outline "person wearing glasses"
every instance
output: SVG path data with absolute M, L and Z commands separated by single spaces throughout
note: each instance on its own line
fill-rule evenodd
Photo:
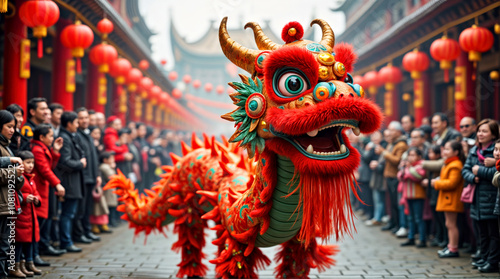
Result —
M 476 122 L 474 118 L 470 117 L 463 117 L 460 122 L 459 129 L 460 127 L 460 132 L 462 136 L 462 145 L 464 149 L 465 154 L 468 154 L 469 149 L 474 146 L 476 142 Z

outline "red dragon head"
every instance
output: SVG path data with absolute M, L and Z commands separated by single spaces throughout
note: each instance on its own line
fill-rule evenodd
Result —
M 359 164 L 360 156 L 356 149 L 351 146 L 344 131 L 351 128 L 354 134 L 371 133 L 380 127 L 382 116 L 379 107 L 364 97 L 364 90 L 358 84 L 354 84 L 352 78 L 348 72 L 352 70 L 356 57 L 350 45 L 340 44 L 334 47 L 335 41 L 333 31 L 325 21 L 317 19 L 310 24 L 319 24 L 324 35 L 319 43 L 301 39 L 304 32 L 302 26 L 296 22 L 291 22 L 284 27 L 282 34 L 285 44 L 280 45 L 267 38 L 258 24 L 249 22 L 246 26 L 253 29 L 258 50 L 249 49 L 242 46 L 229 37 L 226 26 L 227 18 L 223 18 L 219 30 L 219 39 L 223 52 L 233 63 L 250 73 L 251 77 L 240 75 L 242 82 L 229 83 L 237 92 L 230 95 L 237 109 L 222 116 L 224 119 L 236 122 L 237 129 L 229 141 L 237 142 L 248 150 L 250 157 L 260 154 L 262 165 L 258 176 L 272 185 L 276 178 L 272 171 L 268 171 L 274 154 L 288 158 L 293 164 L 295 177 L 300 179 L 299 187 L 301 199 L 298 207 L 302 206 L 303 214 L 301 229 L 298 237 L 307 243 L 316 236 L 327 238 L 334 234 L 338 237 L 350 229 L 352 222 L 352 213 L 349 202 L 349 189 L 356 191 L 353 173 Z M 270 194 L 267 189 L 262 191 L 257 207 L 265 207 Z M 262 234 L 268 224 L 264 222 Z
M 372 132 L 379 128 L 382 120 L 380 109 L 370 101 L 364 98 L 364 89 L 354 83 L 350 74 L 356 57 L 350 45 L 340 44 L 334 47 L 335 40 L 333 32 L 325 21 L 316 18 L 310 25 L 317 24 L 322 27 L 323 37 L 319 43 L 301 39 L 304 32 L 302 26 L 297 22 L 291 22 L 284 27 L 282 37 L 286 44 L 278 45 L 265 36 L 258 23 L 249 23 L 244 27 L 253 29 L 259 50 L 249 49 L 240 45 L 229 37 L 226 26 L 227 18 L 221 21 L 219 37 L 223 52 L 233 63 L 252 74 L 251 78 L 241 76 L 243 82 L 229 83 L 238 91 L 230 96 L 239 108 L 223 116 L 224 119 L 236 122 L 237 130 L 230 140 L 239 143 L 249 151 L 250 157 L 267 147 L 275 153 L 290 158 L 300 173 L 312 173 L 318 175 L 331 175 L 336 173 L 351 172 L 356 168 L 359 162 L 359 154 L 349 143 L 344 131 L 349 128 L 356 134 Z

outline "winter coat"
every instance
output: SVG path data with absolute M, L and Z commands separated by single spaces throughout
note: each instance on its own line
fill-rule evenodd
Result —
M 471 218 L 475 220 L 480 220 L 497 219 L 497 216 L 493 214 L 494 211 L 497 193 L 497 188 L 494 187 L 491 182 L 496 171 L 494 166 L 488 168 L 480 163 L 477 153 L 478 147 L 474 146 L 470 151 L 466 161 L 462 170 L 462 175 L 467 184 L 476 184 L 476 186 L 473 201 L 471 205 Z M 481 151 L 483 156 L 492 158 L 493 156 L 494 144 L 491 144 L 486 150 Z M 472 172 L 472 167 L 476 165 L 480 165 L 477 176 L 480 180 L 479 184 L 474 182 L 475 175 Z
M 384 177 L 389 178 L 397 178 L 398 168 L 399 164 L 403 153 L 409 148 L 406 141 L 406 137 L 401 136 L 392 143 L 388 149 L 382 153 L 382 154 L 385 159 Z
M 54 173 L 60 178 L 62 184 L 65 188 L 65 198 L 70 199 L 81 199 L 83 196 L 83 165 L 80 159 L 84 157 L 84 152 L 74 135 L 67 131 L 65 128 L 61 127 L 59 136 L 63 138 L 64 142 L 63 146 L 60 151 L 60 158 Z
M 24 184 L 21 190 L 23 197 L 22 209 L 22 213 L 17 216 L 16 224 L 15 231 L 16 229 L 16 234 L 15 238 L 17 242 L 33 242 L 33 236 L 35 241 L 39 241 L 40 237 L 39 232 L 39 226 L 36 212 L 35 207 L 39 207 L 43 202 L 37 190 L 37 186 L 34 178 L 35 174 L 24 174 L 25 180 Z M 27 197 L 29 194 L 36 196 L 39 200 L 41 202 L 35 205 L 34 202 L 30 203 L 26 203 Z
M 28 119 L 25 124 L 25 125 L 21 127 L 20 133 L 21 137 L 21 143 L 19 147 L 19 150 L 29 150 L 30 146 L 30 142 L 33 137 L 33 131 L 34 131 L 36 126 L 38 126 L 30 119 Z
M 41 206 L 36 208 L 37 215 L 42 218 L 48 218 L 50 212 L 56 212 L 55 204 L 49 209 L 49 195 L 53 195 L 55 186 L 61 183 L 59 179 L 53 171 L 57 165 L 60 157 L 60 153 L 55 153 L 52 148 L 50 148 L 40 141 L 36 140 L 31 140 L 31 148 L 35 158 L 35 166 L 33 172 L 35 174 L 34 179 L 38 192 L 42 200 L 44 201 Z
M 78 130 L 77 135 L 78 140 L 80 145 L 84 151 L 87 162 L 87 166 L 83 169 L 83 173 L 84 181 L 85 185 L 90 185 L 94 186 L 96 183 L 96 178 L 100 175 L 98 170 L 99 166 L 99 159 L 97 154 L 97 150 L 94 144 L 94 140 L 87 134 L 83 130 Z
M 15 168 L 10 167 L 0 169 L 0 216 L 11 216 L 19 213 L 21 209 L 21 202 L 19 198 L 18 193 L 24 183 L 24 176 L 16 177 Z M 14 155 L 9 148 L 10 141 L 1 135 L 0 136 L 0 157 L 11 157 Z M 14 205 L 9 207 L 9 196 L 14 196 Z M 13 184 L 15 191 L 9 194 L 10 187 Z
M 102 163 L 99 167 L 100 170 L 102 174 L 103 185 L 107 184 L 107 183 L 112 175 L 116 175 L 116 171 L 107 164 Z M 105 190 L 103 194 L 106 200 L 107 205 L 110 207 L 116 207 L 118 204 L 117 197 L 113 190 Z
M 453 212 L 464 212 L 464 205 L 460 198 L 462 193 L 463 187 L 464 182 L 461 174 L 463 166 L 463 164 L 458 157 L 453 157 L 445 161 L 445 165 L 441 170 L 440 177 L 435 183 L 434 188 L 439 191 L 439 194 L 436 207 L 436 211 Z
M 397 176 L 399 181 L 402 188 L 403 197 L 406 199 L 424 199 L 426 196 L 426 190 L 422 187 L 421 182 L 425 177 L 425 171 L 422 167 L 422 161 L 417 161 L 413 165 L 404 168 L 398 172 Z
M 125 154 L 130 151 L 128 151 L 128 146 L 126 145 L 119 145 L 119 146 L 116 144 L 119 138 L 118 133 L 114 128 L 108 127 L 105 131 L 103 139 L 104 147 L 106 151 L 114 151 L 115 153 L 115 160 L 117 163 L 125 161 Z

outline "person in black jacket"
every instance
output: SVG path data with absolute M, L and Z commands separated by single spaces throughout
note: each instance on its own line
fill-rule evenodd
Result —
M 499 130 L 498 123 L 491 119 L 483 119 L 477 126 L 477 145 L 471 149 L 462 171 L 462 175 L 469 187 L 475 186 L 473 201 L 471 205 L 471 218 L 477 221 L 478 227 L 479 240 L 481 254 L 479 260 L 473 262 L 473 266 L 478 268 L 480 272 L 488 273 L 493 272 L 498 272 L 499 268 L 498 264 L 500 260 L 500 235 L 497 217 L 494 213 L 497 192 L 497 188 L 492 185 L 492 180 L 496 170 L 494 165 L 496 161 L 493 159 L 494 143 L 499 137 Z
M 84 152 L 77 140 L 76 135 L 78 128 L 78 121 L 76 112 L 64 112 L 61 117 L 61 126 L 59 136 L 63 138 L 64 144 L 60 152 L 61 156 L 55 170 L 56 175 L 60 178 L 61 184 L 65 185 L 66 191 L 64 199 L 62 203 L 62 208 L 60 220 L 60 248 L 65 249 L 69 252 L 81 252 L 81 248 L 75 246 L 71 237 L 73 220 L 77 211 L 79 201 L 83 196 L 83 170 L 87 164 Z
M 37 97 L 29 100 L 28 103 L 28 118 L 25 124 L 21 129 L 20 133 L 22 137 L 21 136 L 21 141 L 20 150 L 29 150 L 30 141 L 33 136 L 33 132 L 36 126 L 45 122 L 47 118 L 48 111 L 48 107 L 46 99 Z
M 95 186 L 102 183 L 99 171 L 99 161 L 96 148 L 90 135 L 89 126 L 89 114 L 86 108 L 82 107 L 76 110 L 78 118 L 78 127 L 77 138 L 80 145 L 84 151 L 87 161 L 87 165 L 83 170 L 83 176 L 84 180 L 83 189 L 83 198 L 79 202 L 77 213 L 73 225 L 73 239 L 75 242 L 86 243 L 90 243 L 93 241 L 100 241 L 100 237 L 93 234 L 91 230 L 90 217 L 93 210 L 93 199 L 92 192 Z

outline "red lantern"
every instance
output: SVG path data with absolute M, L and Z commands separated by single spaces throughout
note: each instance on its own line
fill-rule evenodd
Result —
M 47 36 L 47 28 L 55 24 L 59 18 L 60 12 L 57 4 L 50 0 L 40 0 L 36 1 L 32 1 L 27 1 L 22 4 L 19 10 L 19 16 L 22 22 L 27 26 L 33 29 L 33 36 L 38 38 L 38 56 L 40 59 L 43 55 L 43 43 L 42 38 Z
M 89 57 L 91 62 L 99 67 L 99 72 L 103 73 L 107 73 L 109 70 L 109 65 L 117 59 L 118 55 L 116 50 L 113 46 L 109 45 L 105 42 L 97 45 L 92 48 L 90 52 Z
M 469 53 L 469 60 L 476 62 L 481 59 L 481 52 L 485 52 L 489 50 L 493 46 L 494 40 L 493 34 L 487 29 L 482 27 L 478 27 L 474 25 L 470 28 L 463 30 L 459 37 L 459 41 L 461 48 L 465 51 Z
M 189 84 L 191 81 L 191 76 L 189 75 L 184 75 L 183 79 L 184 83 Z
M 171 71 L 168 76 L 171 81 L 175 81 L 178 77 L 178 75 L 176 71 Z
M 457 59 L 460 54 L 460 47 L 457 41 L 451 39 L 446 37 L 448 36 L 443 36 L 443 37 L 434 41 L 431 45 L 430 49 L 430 53 L 433 59 L 440 61 L 440 68 L 445 71 L 444 78 L 445 82 L 449 81 L 449 70 L 452 66 L 451 62 Z
M 143 59 L 143 61 L 142 59 L 139 63 L 139 67 L 140 69 L 145 71 L 146 70 L 149 68 L 149 63 L 148 61 Z
M 177 89 L 179 88 L 174 88 L 172 91 L 172 96 L 176 99 L 180 99 L 182 97 L 182 93 L 181 90 Z
M 402 63 L 405 70 L 411 72 L 411 77 L 414 79 L 420 79 L 421 77 L 421 72 L 427 70 L 429 66 L 430 62 L 428 56 L 423 52 L 418 51 L 418 49 L 414 49 L 413 51 L 406 54 L 403 58 Z
M 129 61 L 123 58 L 120 58 L 116 60 L 110 65 L 110 75 L 115 78 L 115 82 L 118 84 L 122 84 L 125 83 L 125 79 L 128 75 L 129 72 L 132 67 Z
M 149 95 L 147 95 L 148 93 L 147 92 L 152 88 L 154 84 L 152 80 L 151 79 L 147 77 L 143 77 L 140 82 L 141 92 L 141 97 L 145 99 Z
M 141 80 L 142 76 L 142 72 L 138 69 L 136 68 L 132 68 L 128 73 L 127 77 L 126 78 L 126 83 L 129 85 L 128 88 L 131 92 L 135 92 L 137 90 L 137 86 Z
M 213 87 L 214 86 L 210 83 L 206 83 L 204 87 L 205 91 L 208 93 L 210 93 L 212 91 Z
M 64 28 L 61 34 L 61 41 L 64 46 L 71 49 L 73 58 L 74 56 L 77 60 L 77 72 L 81 74 L 81 65 L 80 58 L 84 56 L 84 50 L 89 47 L 93 43 L 94 35 L 92 31 L 88 26 L 81 24 L 81 22 L 77 20 L 75 23 Z
M 159 102 L 160 106 L 164 108 L 165 107 L 168 105 L 169 101 L 169 97 L 168 93 L 164 92 L 163 90 L 160 94 L 159 98 Z
M 166 65 L 167 64 L 167 60 L 165 59 L 163 59 L 159 62 L 163 65 Z
M 482 27 L 478 27 L 474 25 L 470 28 L 463 30 L 459 37 L 459 41 L 461 48 L 465 51 L 469 53 L 469 61 L 474 61 L 474 69 L 476 68 L 476 64 L 481 58 L 481 53 L 489 50 L 493 46 L 494 40 L 493 34 L 487 29 Z M 472 79 L 475 80 L 475 69 L 473 72 Z
M 400 69 L 396 67 L 394 67 L 390 62 L 388 65 L 380 69 L 378 73 L 378 78 L 381 82 L 385 84 L 385 90 L 390 91 L 394 90 L 394 85 L 401 82 L 402 80 L 402 73 Z
M 369 91 L 370 95 L 375 95 L 377 92 L 377 86 L 378 88 L 381 84 L 381 82 L 379 78 L 378 77 L 378 73 L 375 71 L 369 71 L 363 76 L 363 80 L 365 84 L 368 88 L 368 93 Z
M 201 85 L 201 84 L 200 80 L 194 80 L 192 84 L 195 89 L 198 89 Z
M 216 88 L 216 92 L 219 94 L 222 94 L 224 91 L 224 87 L 222 85 L 218 85 Z
M 366 87 L 365 85 L 363 76 L 358 75 L 353 77 L 353 83 L 356 84 L 357 84 L 364 88 Z
M 160 87 L 156 85 L 151 88 L 149 98 L 151 102 L 153 105 L 156 104 L 159 98 L 162 91 Z
M 105 19 L 100 20 L 97 25 L 97 29 L 102 33 L 102 38 L 105 39 L 107 38 L 108 34 L 109 34 L 113 31 L 114 27 L 113 23 L 109 20 L 107 18 L 103 18 Z

